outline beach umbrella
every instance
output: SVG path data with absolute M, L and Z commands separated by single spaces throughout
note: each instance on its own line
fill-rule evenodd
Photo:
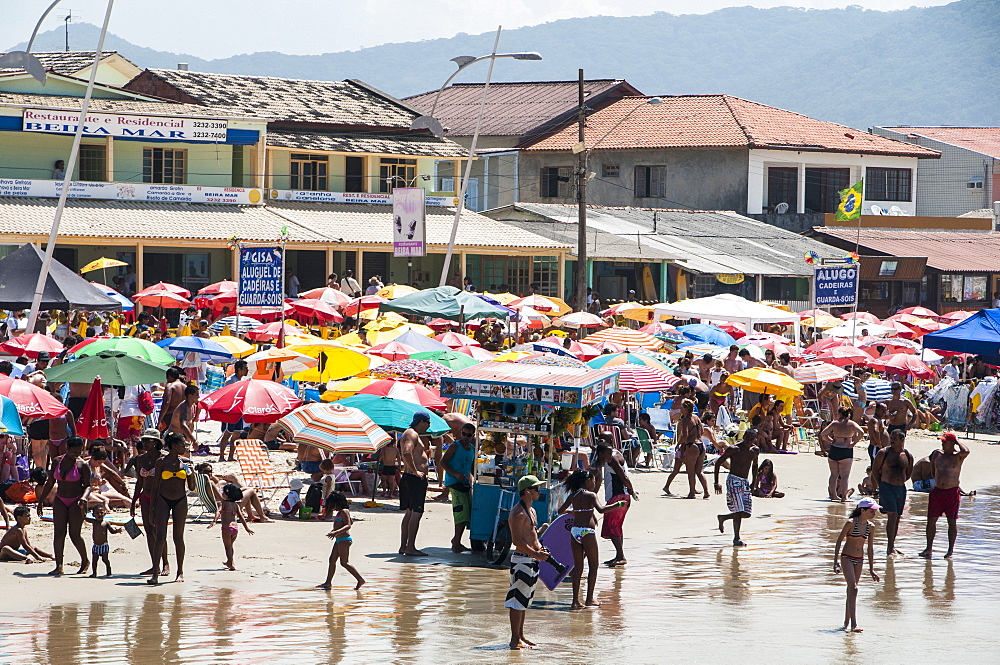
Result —
M 238 283 L 230 280 L 222 280 L 202 288 L 197 291 L 197 295 L 207 296 L 214 295 L 233 290 L 238 289 Z
M 106 295 L 117 301 L 121 305 L 122 311 L 129 312 L 134 311 L 134 303 L 116 290 L 96 282 L 91 282 L 94 286 L 98 288 Z
M 834 365 L 821 361 L 813 361 L 804 363 L 793 369 L 793 378 L 802 383 L 820 383 L 840 380 L 847 376 L 848 372 Z
M 690 325 L 678 326 L 677 331 L 683 334 L 687 338 L 697 342 L 702 342 L 714 344 L 721 346 L 728 346 L 736 343 L 736 340 L 730 335 L 716 326 L 705 324 L 688 324 Z
M 779 395 L 803 395 L 804 388 L 802 384 L 783 372 L 769 368 L 751 368 L 731 374 L 725 381 L 730 385 L 755 393 L 763 393 Z
M 645 366 L 651 367 L 669 373 L 673 371 L 662 362 L 652 357 L 640 354 L 626 352 L 624 353 L 610 354 L 600 355 L 586 363 L 589 367 L 596 368 L 614 368 L 619 365 L 629 364 Z
M 191 294 L 190 290 L 184 288 L 170 283 L 161 282 L 155 284 L 145 288 L 135 293 L 135 296 L 143 295 L 150 292 L 167 291 L 177 294 L 185 298 L 190 298 Z
M 618 316 L 622 316 L 627 319 L 637 321 L 645 324 L 656 321 L 660 318 L 657 316 L 653 307 L 644 305 L 639 305 L 619 312 Z
M 308 291 L 299 293 L 300 298 L 318 299 L 338 307 L 348 304 L 351 300 L 349 296 L 343 293 L 338 289 L 327 287 L 319 287 Z
M 336 454 L 374 454 L 392 439 L 389 435 L 360 410 L 344 406 L 338 402 L 332 403 L 314 403 L 303 406 L 282 417 L 277 423 L 296 443 L 312 445 Z
M 256 379 L 248 379 L 229 384 L 201 398 L 200 403 L 212 420 L 227 423 L 237 423 L 241 418 L 248 423 L 271 423 L 301 405 L 302 401 L 287 387 L 272 381 Z
M 193 303 L 183 296 L 175 292 L 164 290 L 152 290 L 141 294 L 137 294 L 131 298 L 136 303 L 148 307 L 157 307 L 167 309 L 181 309 L 192 305 Z
M 891 386 L 892 382 L 885 380 L 872 377 L 862 384 L 865 390 L 868 401 L 886 401 L 891 398 Z M 854 381 L 849 380 L 843 382 L 843 394 L 850 399 L 857 399 L 858 396 L 854 386 Z
M 840 318 L 847 321 L 854 320 L 875 324 L 881 324 L 881 320 L 879 318 L 868 312 L 848 312 L 850 313 L 841 314 Z
M 539 342 L 557 345 L 565 349 L 579 359 L 584 361 L 588 361 L 601 355 L 601 351 L 593 346 L 572 340 L 567 348 L 563 339 L 554 335 L 543 339 Z
M 340 308 L 345 315 L 356 317 L 362 312 L 372 310 L 378 310 L 380 305 L 389 301 L 376 295 L 371 296 L 363 296 L 352 300 Z
M 526 351 L 516 351 L 510 350 L 495 356 L 493 360 L 501 362 L 514 362 L 524 358 L 541 355 L 537 353 Z
M 30 382 L 8 377 L 0 377 L 0 395 L 8 398 L 13 401 L 19 414 L 24 418 L 41 418 L 46 419 L 58 417 L 67 413 L 69 409 L 47 391 Z
M 553 321 L 553 325 L 572 329 L 589 328 L 599 328 L 605 326 L 603 319 L 596 315 L 588 312 L 578 311 L 564 315 Z
M 879 337 L 894 334 L 895 329 L 885 324 L 874 324 L 865 322 L 860 321 L 845 321 L 842 325 L 826 330 L 822 333 L 824 337 L 841 337 L 845 338 L 858 337 L 862 336 L 866 329 L 868 335 Z
M 454 351 L 463 353 L 479 361 L 491 360 L 495 360 L 495 354 L 479 346 L 464 346 L 454 349 Z
M 916 356 L 914 355 L 902 353 L 896 353 L 870 360 L 870 364 L 873 368 L 881 370 L 891 374 L 896 374 L 909 375 L 919 379 L 928 379 L 935 376 L 935 372 Z
M 440 382 L 441 377 L 451 374 L 451 370 L 436 362 L 425 360 L 406 359 L 392 362 L 370 370 L 371 375 L 386 378 L 405 378 L 423 382 L 436 384 Z
M 44 372 L 49 382 L 89 383 L 99 376 L 105 385 L 116 386 L 136 386 L 149 383 L 159 383 L 165 380 L 166 366 L 131 356 L 119 350 L 105 350 L 94 355 L 81 358 L 71 362 L 48 368 Z
M 250 365 L 256 367 L 255 378 L 261 378 L 270 373 L 266 368 L 270 365 L 279 365 L 281 372 L 287 376 L 318 366 L 319 360 L 287 348 L 272 347 L 263 351 L 259 351 L 244 358 Z
M 359 390 L 357 394 L 364 394 L 388 397 L 405 400 L 428 408 L 439 409 L 445 409 L 446 401 L 441 397 L 438 390 L 431 389 L 415 381 L 402 379 L 383 379 Z
M 227 327 L 234 333 L 238 335 L 243 334 L 256 327 L 261 326 L 263 321 L 241 314 L 238 318 L 238 326 L 237 323 L 237 316 L 234 315 L 221 318 L 210 325 L 209 330 L 217 335 L 221 333 Z
M 352 377 L 347 379 L 338 381 L 329 381 L 326 385 L 326 391 L 321 395 L 321 399 L 325 401 L 334 401 L 355 395 L 360 390 L 380 380 L 382 380 L 369 377 Z
M 170 338 L 157 342 L 156 345 L 180 358 L 185 354 L 195 352 L 201 354 L 203 360 L 214 362 L 232 360 L 234 355 L 230 350 L 212 338 L 203 338 L 195 336 L 183 336 Z
M 381 288 L 375 295 L 376 295 L 387 300 L 391 300 L 406 295 L 417 292 L 419 290 L 408 285 L 392 284 Z
M 797 312 L 800 318 L 805 318 L 821 316 L 832 316 L 830 312 L 826 310 L 819 308 L 813 308 L 805 311 Z
M 15 356 L 25 356 L 34 359 L 42 352 L 47 352 L 51 354 L 56 354 L 62 351 L 63 345 L 58 341 L 42 333 L 30 333 L 13 337 L 0 345 L 0 351 Z
M 871 355 L 864 351 L 852 345 L 842 345 L 828 348 L 821 351 L 817 354 L 816 359 L 841 367 L 852 365 L 868 365 L 872 359 Z
M 224 335 L 210 337 L 209 340 L 217 344 L 236 358 L 241 358 L 254 352 L 256 347 L 237 337 Z
M 417 352 L 410 356 L 412 359 L 423 360 L 431 360 L 447 367 L 454 371 L 460 370 L 480 363 L 482 361 L 474 359 L 468 355 L 455 350 L 441 351 Z
M 445 332 L 434 337 L 435 340 L 453 349 L 462 346 L 481 346 L 480 342 L 468 336 L 455 332 Z
M 403 332 L 392 337 L 393 340 L 411 347 L 419 351 L 447 350 L 451 348 L 447 345 L 415 330 L 408 329 Z
M 934 311 L 922 306 L 913 306 L 901 310 L 897 313 L 915 316 L 921 318 L 937 318 L 939 315 Z
M 753 343 L 756 346 L 762 349 L 772 350 L 777 358 L 787 352 L 791 358 L 802 358 L 802 352 L 789 344 L 777 341 L 772 339 Z
M 916 354 L 920 352 L 922 347 L 921 344 L 915 341 L 899 337 L 893 337 L 889 338 L 874 338 L 863 341 L 858 341 L 855 345 L 856 347 L 866 351 L 874 357 L 880 356 L 879 347 L 892 353 L 903 353 Z
M 521 298 L 515 294 L 507 293 L 508 292 L 495 294 L 487 292 L 475 294 L 480 297 L 486 296 L 489 300 L 495 301 L 501 305 L 506 306 L 515 301 Z
M 626 311 L 642 307 L 642 305 L 633 301 L 628 301 L 630 302 L 621 303 L 614 305 L 600 312 L 601 317 L 616 316 L 623 316 Z
M 906 339 L 915 339 L 921 335 L 921 332 L 913 327 L 912 325 L 902 322 L 897 319 L 887 319 L 883 321 L 883 326 L 889 328 L 894 336 L 900 337 Z
M 291 308 L 296 314 L 317 319 L 321 321 L 339 323 L 343 322 L 344 317 L 334 309 L 334 306 L 319 299 L 299 299 L 289 303 Z
M 526 327 L 532 329 L 542 329 L 551 325 L 551 320 L 549 316 L 529 307 L 525 306 L 515 312 L 511 320 L 516 321 L 519 327 Z
M 308 334 L 302 329 L 287 323 L 274 322 L 260 325 L 248 331 L 245 336 L 248 340 L 260 342 L 264 342 L 277 340 L 282 331 L 285 337 Z
M 681 379 L 668 372 L 660 370 L 654 367 L 630 364 L 612 365 L 607 368 L 619 372 L 618 386 L 620 390 L 628 392 L 655 392 L 668 389 L 681 380 Z
M 811 327 L 825 329 L 835 328 L 843 324 L 842 320 L 836 317 L 829 315 L 821 315 L 819 316 L 802 318 L 800 325 L 804 327 Z
M 639 328 L 639 330 L 650 335 L 656 336 L 668 333 L 676 333 L 677 331 L 676 327 L 670 324 L 659 322 L 653 322 Z
M 583 343 L 597 350 L 602 354 L 613 353 L 620 353 L 628 351 L 630 349 L 624 345 L 609 341 L 593 341 L 588 338 Z M 643 347 L 631 347 L 635 350 L 641 349 Z
M 714 325 L 724 332 L 730 335 L 736 340 L 740 340 L 746 336 L 746 333 L 742 325 L 731 322 L 713 322 Z
M 100 376 L 93 380 L 92 386 L 80 415 L 76 422 L 76 434 L 85 439 L 105 439 L 109 437 L 109 431 L 103 396 L 103 391 Z
M 804 349 L 805 353 L 817 354 L 825 349 L 840 346 L 850 345 L 850 342 L 845 338 L 841 338 L 826 338 L 818 340 Z
M 953 324 L 964 320 L 974 314 L 974 312 L 962 310 L 957 310 L 940 315 L 939 319 L 943 321 L 950 322 Z
M 14 401 L 9 398 L 4 396 L 0 396 L 0 427 L 2 427 L 6 434 L 18 436 L 24 436 L 25 432 L 21 417 Z
M 512 309 L 518 310 L 526 307 L 540 312 L 547 313 L 558 312 L 559 306 L 551 300 L 543 296 L 537 295 L 531 295 L 506 303 L 506 306 Z
M 582 342 L 596 346 L 598 342 L 610 342 L 629 349 L 644 348 L 655 350 L 662 346 L 663 342 L 652 336 L 639 331 L 621 327 L 613 327 L 598 331 L 584 338 Z
M 129 265 L 128 263 L 118 260 L 104 257 L 101 257 L 89 263 L 79 270 L 81 273 L 85 273 L 93 271 L 116 267 L 121 267 Z
M 113 350 L 122 352 L 130 356 L 143 359 L 161 365 L 174 365 L 174 358 L 166 351 L 155 343 L 134 337 L 120 336 L 121 337 L 98 338 L 88 344 L 75 348 L 74 353 L 80 358 L 95 355 L 103 351 Z
M 586 363 L 578 359 L 566 356 L 558 356 L 550 354 L 539 354 L 530 356 L 514 361 L 515 363 L 560 367 L 583 368 L 587 367 Z
M 426 325 L 436 331 L 440 330 L 443 331 L 452 328 L 456 328 L 460 327 L 460 322 L 442 318 L 435 318 L 428 321 Z
M 393 341 L 375 346 L 368 350 L 369 354 L 378 356 L 390 361 L 405 359 L 410 357 L 414 354 L 421 352 L 419 350 L 404 343 Z
M 386 312 L 365 324 L 364 328 L 367 330 L 388 330 L 396 328 L 407 323 L 407 319 L 401 315 L 395 312 Z
M 383 359 L 365 354 L 358 350 L 344 346 L 335 346 L 327 341 L 321 341 L 302 345 L 293 344 L 286 347 L 289 351 L 297 352 L 317 359 L 318 365 L 309 371 L 307 375 L 295 374 L 294 380 L 324 381 L 337 380 L 356 375 L 384 363 Z
M 414 413 L 426 410 L 419 405 L 408 401 L 386 397 L 364 394 L 359 394 L 339 400 L 337 404 L 357 409 L 363 413 L 380 427 L 389 431 L 404 431 L 409 428 Z M 427 433 L 432 436 L 438 436 L 451 430 L 449 424 L 434 413 L 429 413 L 431 420 L 430 426 Z

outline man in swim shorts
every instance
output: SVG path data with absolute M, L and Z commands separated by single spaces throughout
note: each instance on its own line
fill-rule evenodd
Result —
M 914 465 L 914 456 L 904 448 L 906 434 L 905 430 L 896 429 L 889 436 L 890 445 L 882 449 L 876 454 L 870 475 L 873 484 L 877 483 L 880 502 L 887 515 L 887 555 L 902 554 L 894 546 L 901 515 L 904 509 L 906 500 L 906 482 L 911 476 Z
M 515 650 L 536 645 L 524 638 L 524 623 L 526 611 L 532 600 L 539 573 L 539 562 L 549 559 L 549 553 L 542 547 L 537 534 L 537 516 L 532 504 L 540 496 L 540 486 L 545 484 L 533 475 L 521 477 L 517 484 L 520 500 L 510 511 L 508 521 L 514 550 L 511 554 L 510 587 L 506 597 L 505 605 L 509 610 L 511 632 L 510 649 Z
M 714 479 L 715 494 L 721 494 L 722 490 L 719 480 L 719 471 L 724 461 L 729 459 L 729 474 L 727 480 L 727 504 L 730 514 L 717 516 L 720 533 L 724 533 L 724 525 L 727 520 L 733 520 L 734 536 L 733 544 L 738 547 L 746 545 L 740 538 L 740 530 L 742 519 L 752 517 L 752 484 L 749 478 L 756 478 L 758 474 L 758 458 L 760 450 L 753 442 L 758 434 L 754 429 L 748 429 L 742 440 L 734 446 L 730 446 L 715 462 Z
M 952 557 L 957 536 L 957 518 L 961 493 L 960 486 L 960 476 L 962 465 L 970 452 L 968 447 L 959 442 L 954 432 L 947 432 L 941 438 L 942 448 L 933 452 L 929 457 L 933 473 L 934 487 L 929 494 L 926 533 L 927 547 L 919 556 L 931 559 L 933 542 L 936 534 L 936 522 L 943 513 L 946 517 L 948 522 L 948 536 L 949 546 L 944 558 Z

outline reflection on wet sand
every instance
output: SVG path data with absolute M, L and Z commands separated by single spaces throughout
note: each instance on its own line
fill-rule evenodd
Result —
M 677 540 L 668 547 L 635 548 L 627 568 L 601 569 L 597 598 L 603 603 L 599 610 L 568 612 L 568 587 L 552 593 L 539 589 L 525 629 L 549 662 L 650 662 L 651 654 L 670 654 L 670 661 L 704 660 L 708 654 L 739 654 L 740 660 L 773 661 L 775 644 L 752 636 L 781 634 L 781 654 L 787 662 L 917 661 L 940 662 L 961 655 L 961 662 L 995 662 L 1000 642 L 989 630 L 1000 608 L 1000 594 L 995 583 L 1000 567 L 995 553 L 1000 541 L 1000 499 L 984 493 L 963 505 L 955 560 L 875 557 L 881 582 L 862 581 L 858 610 L 864 635 L 847 635 L 836 630 L 842 616 L 844 581 L 832 569 L 832 544 L 851 506 L 818 503 L 813 515 L 779 520 L 771 530 L 758 532 L 747 548 L 720 546 L 717 533 Z M 402 564 L 373 576 L 361 592 L 337 585 L 330 593 L 284 583 L 258 590 L 204 587 L 188 583 L 181 594 L 166 588 L 109 601 L 60 605 L 36 612 L 0 615 L 0 662 L 72 665 L 79 663 L 266 663 L 293 657 L 301 663 L 423 662 L 497 662 L 508 637 L 508 615 L 503 606 L 508 580 L 506 571 L 492 568 Z M 913 498 L 901 526 L 898 544 L 908 554 L 922 550 L 926 498 Z M 949 650 L 974 644 L 983 646 L 976 653 Z M 875 547 L 885 547 L 880 527 Z M 946 640 L 928 638 L 945 630 Z M 510 655 L 516 663 L 531 655 Z

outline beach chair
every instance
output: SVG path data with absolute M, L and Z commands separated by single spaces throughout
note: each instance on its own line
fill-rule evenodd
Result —
M 816 431 L 810 428 L 802 426 L 799 426 L 794 429 L 793 433 L 796 445 L 799 452 L 812 452 L 819 449 L 819 443 Z
M 650 468 L 661 466 L 663 453 L 656 444 L 656 442 L 652 441 L 645 429 L 637 428 L 636 433 L 640 444 L 640 448 L 647 460 L 652 459 L 652 466 Z
M 200 473 L 195 473 L 194 476 L 196 503 L 190 504 L 195 507 L 201 507 L 202 512 L 192 519 L 201 519 L 207 516 L 214 516 L 217 511 L 217 506 L 214 493 L 207 475 Z
M 258 439 L 241 439 L 236 441 L 236 456 L 240 466 L 241 474 L 247 485 L 257 490 L 263 500 L 266 491 L 268 499 L 272 500 L 279 490 L 288 488 L 288 478 L 292 471 L 284 472 L 280 482 L 276 479 L 274 470 L 262 441 Z

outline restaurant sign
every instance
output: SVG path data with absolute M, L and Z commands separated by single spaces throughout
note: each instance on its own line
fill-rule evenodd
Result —
M 191 185 L 173 185 L 149 183 L 120 183 L 71 181 L 68 198 L 103 200 L 230 204 L 239 205 L 259 205 L 263 203 L 262 190 L 253 188 L 221 187 L 206 187 Z M 0 197 L 25 197 L 58 198 L 62 190 L 63 180 L 36 180 L 0 178 Z
M 83 127 L 83 136 L 89 136 L 186 141 L 227 142 L 228 120 L 169 116 L 152 116 L 95 112 L 87 114 Z M 61 134 L 76 134 L 80 112 L 46 109 L 26 109 L 23 114 L 22 131 Z

